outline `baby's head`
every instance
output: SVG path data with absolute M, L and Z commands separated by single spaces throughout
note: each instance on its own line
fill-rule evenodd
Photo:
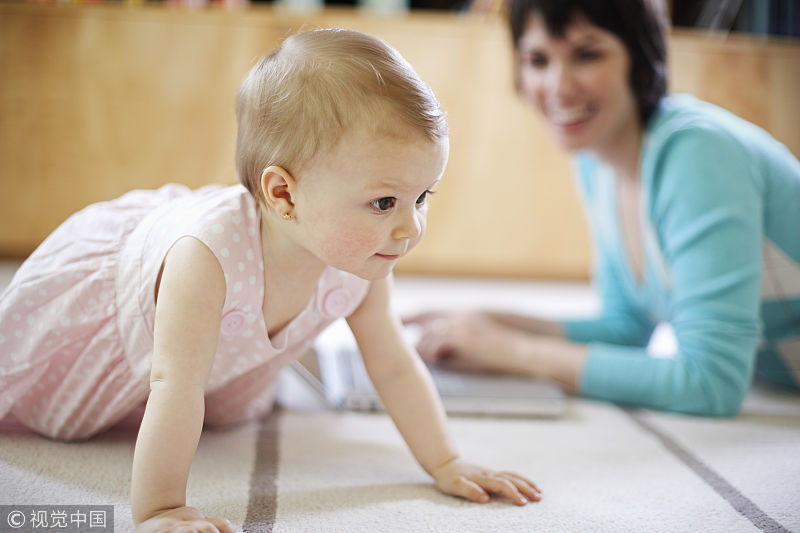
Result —
M 351 30 L 328 29 L 304 32 L 289 37 L 274 51 L 260 60 L 246 76 L 237 95 L 236 109 L 238 125 L 236 159 L 238 178 L 257 200 L 262 200 L 261 177 L 265 168 L 275 165 L 295 174 L 312 162 L 317 155 L 332 148 L 345 131 L 363 127 L 374 136 L 415 137 L 437 142 L 447 137 L 447 123 L 439 105 L 431 90 L 399 53 L 379 39 Z

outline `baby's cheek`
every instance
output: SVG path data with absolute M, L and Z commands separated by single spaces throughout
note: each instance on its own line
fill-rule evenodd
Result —
M 408 247 L 408 251 L 409 251 L 418 245 L 421 241 L 425 235 L 426 231 L 426 220 L 423 218 L 420 223 L 420 231 L 418 236 L 414 239 L 410 241 Z
M 374 248 L 375 244 L 369 236 L 357 231 L 350 230 L 346 232 L 330 233 L 322 244 L 324 252 L 327 257 L 344 259 L 356 257 L 374 253 Z

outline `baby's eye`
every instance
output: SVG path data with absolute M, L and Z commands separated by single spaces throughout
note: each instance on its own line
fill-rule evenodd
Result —
M 427 196 L 430 195 L 435 194 L 435 191 L 427 190 L 424 192 L 417 198 L 416 203 L 419 207 L 420 206 L 425 204 L 427 200 Z
M 390 210 L 395 206 L 396 202 L 396 198 L 392 197 L 386 197 L 374 200 L 370 204 L 372 207 L 381 212 Z

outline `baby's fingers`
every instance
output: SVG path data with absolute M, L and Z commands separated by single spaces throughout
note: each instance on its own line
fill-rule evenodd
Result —
M 505 478 L 515 485 L 520 492 L 529 500 L 533 501 L 537 501 L 541 500 L 541 491 L 533 482 L 522 476 L 511 472 L 501 472 L 497 476 Z
M 500 475 L 492 475 L 477 480 L 482 488 L 487 491 L 494 494 L 500 494 L 508 498 L 514 503 L 518 505 L 524 505 L 528 503 L 528 500 L 511 480 L 505 478 Z
M 484 503 L 488 502 L 490 498 L 488 493 L 481 488 L 478 484 L 462 476 L 459 476 L 454 479 L 445 485 L 440 485 L 440 488 L 445 492 L 452 495 L 461 497 L 468 500 L 479 503 Z
M 214 517 L 209 517 L 205 519 L 214 525 L 218 529 L 220 533 L 235 533 L 234 529 L 231 523 L 226 519 Z

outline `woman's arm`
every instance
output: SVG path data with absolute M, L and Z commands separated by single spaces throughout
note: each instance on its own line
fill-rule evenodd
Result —
M 219 519 L 208 519 L 195 509 L 185 507 L 185 492 L 190 467 L 202 429 L 204 414 L 204 392 L 216 351 L 221 312 L 225 296 L 225 280 L 218 262 L 207 247 L 193 238 L 183 238 L 172 247 L 165 260 L 158 290 L 155 316 L 154 347 L 151 376 L 151 390 L 134 452 L 131 493 L 133 518 L 140 531 L 167 530 L 182 524 L 212 522 L 222 531 L 231 531 L 230 525 Z
M 424 365 L 403 338 L 399 320 L 391 313 L 389 304 L 390 282 L 389 278 L 373 282 L 370 291 L 358 309 L 347 320 L 356 338 L 368 373 L 385 408 L 423 469 L 435 478 L 438 487 L 445 492 L 476 501 L 488 501 L 488 492 L 502 494 L 518 504 L 524 504 L 528 499 L 539 500 L 539 490 L 526 479 L 511 473 L 497 473 L 465 463 L 459 459 L 458 453 L 446 427 L 445 414 L 432 380 Z
M 447 312 L 443 311 L 425 312 L 403 319 L 407 323 L 421 326 L 421 335 L 418 350 L 425 361 L 432 364 L 445 360 L 448 365 L 463 367 L 476 371 L 518 373 L 557 380 L 567 391 L 578 392 L 588 349 L 583 343 L 598 342 L 618 345 L 624 349 L 628 346 L 645 347 L 656 325 L 647 312 L 635 305 L 620 278 L 619 261 L 615 261 L 607 241 L 607 222 L 603 217 L 607 210 L 602 193 L 595 190 L 603 188 L 591 178 L 595 167 L 587 161 L 580 160 L 584 163 L 579 172 L 579 179 L 595 240 L 593 280 L 598 290 L 602 306 L 600 314 L 591 318 L 556 321 L 497 311 Z
M 600 277 L 603 311 L 597 319 L 563 322 L 563 332 L 571 342 L 536 334 L 539 323 L 518 318 L 493 320 L 483 313 L 426 315 L 419 352 L 429 361 L 445 359 L 453 363 L 466 363 L 473 368 L 549 377 L 586 396 L 647 407 L 704 415 L 732 415 L 738 412 L 752 374 L 759 328 L 762 222 L 760 198 L 744 151 L 720 135 L 690 130 L 674 137 L 662 150 L 657 166 L 650 214 L 671 274 L 672 298 L 669 318 L 677 337 L 679 353 L 672 359 L 648 357 L 646 344 L 654 325 L 646 309 L 637 309 L 627 300 L 609 251 L 602 252 L 596 273 Z
M 616 252 L 606 247 L 605 243 L 596 239 L 592 280 L 598 294 L 601 306 L 599 315 L 593 317 L 568 319 L 559 322 L 565 337 L 572 341 L 585 343 L 592 342 L 624 346 L 641 347 L 646 346 L 655 328 L 656 324 L 649 315 L 647 310 L 635 304 L 626 286 L 621 279 L 619 256 L 615 256 Z
M 676 133 L 661 146 L 651 171 L 653 178 L 649 211 L 671 278 L 671 296 L 669 320 L 675 331 L 678 347 L 677 357 L 666 359 L 646 357 L 643 350 L 597 343 L 592 344 L 582 379 L 581 392 L 589 396 L 657 408 L 704 415 L 732 415 L 737 413 L 748 387 L 752 372 L 759 329 L 762 223 L 762 209 L 759 192 L 745 150 L 721 132 L 693 129 Z
M 486 312 L 487 316 L 499 324 L 508 327 L 524 331 L 536 335 L 553 337 L 558 338 L 565 338 L 565 333 L 564 328 L 561 322 L 554 320 L 540 318 L 514 313 L 491 310 Z
M 572 342 L 564 338 L 562 326 L 557 322 L 514 314 L 491 311 L 455 313 L 429 312 L 411 318 L 406 322 L 419 325 L 422 329 L 417 349 L 424 360 L 432 364 L 445 363 L 448 367 L 471 371 L 485 371 L 512 374 L 518 374 L 550 379 L 559 382 L 568 392 L 577 392 L 587 350 L 584 344 Z

